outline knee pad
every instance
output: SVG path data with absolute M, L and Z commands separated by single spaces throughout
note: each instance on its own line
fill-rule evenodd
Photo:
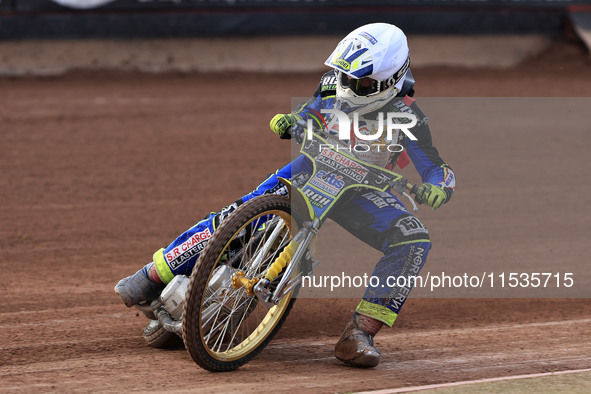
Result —
M 429 237 L 428 230 L 416 216 L 409 214 L 404 214 L 393 221 L 390 227 L 387 231 L 385 248 L 416 241 L 429 242 L 430 238 Z

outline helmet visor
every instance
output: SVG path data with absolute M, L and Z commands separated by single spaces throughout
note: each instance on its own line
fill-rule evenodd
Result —
M 361 96 L 368 96 L 379 93 L 381 90 L 381 83 L 378 81 L 369 77 L 363 77 L 358 79 L 339 71 L 338 74 L 339 74 L 338 79 L 340 84 L 342 88 L 347 88 L 352 90 L 356 95 Z

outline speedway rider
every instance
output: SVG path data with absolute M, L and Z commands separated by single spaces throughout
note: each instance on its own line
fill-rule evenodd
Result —
M 363 119 L 358 130 L 363 134 L 374 134 L 378 123 L 376 119 L 379 112 L 404 112 L 416 115 L 417 123 L 411 130 L 417 140 L 411 140 L 408 135 L 399 132 L 394 134 L 391 142 L 404 146 L 404 151 L 393 153 L 385 149 L 356 152 L 359 159 L 385 168 L 404 167 L 411 159 L 423 182 L 416 194 L 416 201 L 436 209 L 451 199 L 455 186 L 455 177 L 450 167 L 442 160 L 432 142 L 427 120 L 413 99 L 414 81 L 409 68 L 409 51 L 404 33 L 393 24 L 375 23 L 356 28 L 341 41 L 325 63 L 333 69 L 324 74 L 313 98 L 289 114 L 277 114 L 270 122 L 271 130 L 282 138 L 291 138 L 292 128 L 297 121 L 312 119 L 320 126 L 325 122 L 320 117 L 321 109 L 337 109 L 348 114 L 358 113 Z M 427 229 L 391 192 L 365 191 L 354 194 L 345 204 L 331 211 L 329 217 L 355 236 L 385 254 L 377 263 L 372 275 L 380 278 L 416 275 L 424 264 L 431 245 Z M 292 178 L 309 176 L 311 165 L 306 156 L 301 156 L 271 175 L 252 192 L 216 213 L 211 213 L 180 236 L 167 247 L 159 250 L 153 256 L 153 261 L 133 275 L 123 279 L 116 285 L 115 290 L 127 307 L 157 298 L 164 286 L 176 275 L 189 275 L 207 240 L 222 220 L 244 202 L 265 193 L 287 194 L 286 189 L 277 181 L 277 177 Z M 383 325 L 392 326 L 412 287 L 381 286 L 387 282 L 383 279 L 378 286 L 368 288 L 335 347 L 335 355 L 340 360 L 356 367 L 374 367 L 380 362 L 381 354 L 373 344 L 373 338 Z M 358 143 L 352 136 L 350 144 Z M 329 130 L 335 126 L 328 121 Z

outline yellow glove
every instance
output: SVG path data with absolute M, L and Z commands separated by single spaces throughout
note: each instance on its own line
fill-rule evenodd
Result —
M 271 119 L 270 123 L 270 127 L 273 132 L 279 136 L 284 139 L 290 139 L 291 137 L 289 131 L 292 126 L 301 118 L 299 116 L 290 114 L 277 114 Z
M 448 197 L 446 192 L 442 187 L 428 183 L 425 183 L 419 187 L 416 194 L 415 200 L 420 204 L 424 203 L 432 207 L 434 210 L 438 208 L 447 201 Z

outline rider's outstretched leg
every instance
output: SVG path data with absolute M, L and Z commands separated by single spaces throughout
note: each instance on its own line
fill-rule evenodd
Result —
M 417 276 L 425 262 L 430 246 L 429 238 L 390 246 L 388 252 L 377 264 L 372 275 L 379 278 L 379 284 L 375 287 L 368 287 L 363 298 L 357 307 L 354 316 L 347 324 L 340 339 L 335 347 L 335 357 L 347 364 L 358 367 L 374 367 L 378 365 L 382 355 L 373 343 L 373 338 L 384 324 L 391 327 L 394 323 L 414 284 L 413 276 Z M 396 282 L 388 278 L 405 278 Z
M 335 348 L 335 356 L 345 363 L 359 367 L 375 367 L 380 361 L 379 352 L 373 344 L 373 337 L 383 325 L 392 326 L 415 283 L 414 277 L 418 276 L 421 269 L 425 262 L 431 246 L 427 230 L 420 220 L 405 209 L 397 197 L 387 192 L 368 192 L 356 196 L 330 215 L 334 220 L 354 235 L 376 249 L 380 250 L 385 254 L 375 266 L 372 276 L 379 280 L 369 282 L 374 285 L 367 288 L 363 298 L 357 307 L 353 319 L 348 322 L 341 338 Z

